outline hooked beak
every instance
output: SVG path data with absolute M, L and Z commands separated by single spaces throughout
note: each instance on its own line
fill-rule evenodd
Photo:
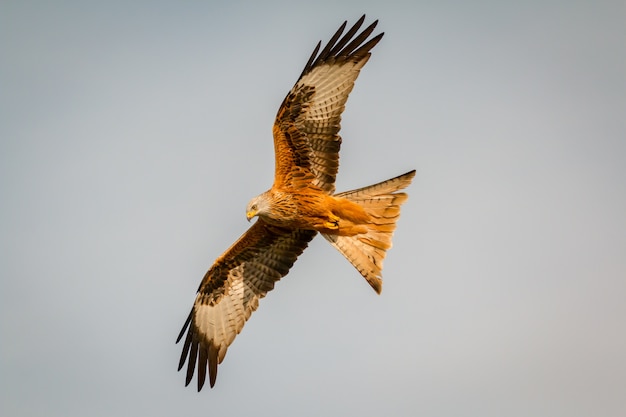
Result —
M 249 222 L 250 222 L 252 218 L 256 216 L 258 214 L 254 211 L 249 211 L 246 213 L 246 217 Z

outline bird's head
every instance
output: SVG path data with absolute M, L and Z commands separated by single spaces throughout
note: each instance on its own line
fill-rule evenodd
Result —
M 246 217 L 249 222 L 253 217 L 257 216 L 261 216 L 269 213 L 270 203 L 266 192 L 254 198 L 248 203 L 246 210 Z

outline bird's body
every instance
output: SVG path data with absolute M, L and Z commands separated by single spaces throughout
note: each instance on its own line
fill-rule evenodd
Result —
M 267 223 L 275 226 L 293 229 L 301 229 L 312 230 L 323 233 L 350 236 L 367 231 L 366 224 L 370 221 L 370 217 L 360 205 L 345 198 L 333 196 L 317 188 L 310 187 L 306 189 L 277 191 L 269 190 L 254 199 L 250 203 L 251 207 L 259 207 L 263 209 L 256 209 L 251 208 L 248 212 L 247 217 L 257 216 Z
M 281 104 L 273 128 L 275 155 L 275 181 L 270 189 L 251 200 L 246 209 L 246 218 L 259 218 L 226 252 L 216 259 L 200 284 L 194 305 L 179 335 L 177 342 L 186 336 L 179 364 L 179 370 L 187 363 L 186 384 L 191 381 L 197 366 L 199 391 L 203 386 L 208 372 L 211 387 L 215 383 L 218 363 L 222 362 L 228 348 L 258 305 L 259 301 L 290 268 L 318 232 L 347 258 L 379 294 L 382 288 L 382 267 L 386 252 L 392 246 L 392 237 L 400 212 L 400 206 L 408 198 L 401 190 L 409 185 L 416 172 L 412 171 L 386 181 L 348 192 L 335 193 L 335 178 L 338 170 L 341 139 L 339 135 L 341 116 L 349 94 L 360 71 L 370 57 L 370 50 L 382 39 L 382 33 L 368 40 L 377 22 L 358 33 L 364 19 L 364 15 L 343 37 L 346 21 L 320 53 L 318 44 L 297 82 Z

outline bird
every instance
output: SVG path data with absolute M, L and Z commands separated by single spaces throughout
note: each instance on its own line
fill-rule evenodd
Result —
M 385 32 L 370 37 L 377 25 L 377 20 L 359 32 L 365 20 L 364 14 L 344 35 L 347 20 L 339 28 L 320 52 L 321 40 L 316 46 L 297 81 L 280 106 L 272 129 L 275 154 L 275 178 L 271 188 L 251 200 L 246 207 L 246 220 L 256 219 L 246 232 L 213 263 L 200 283 L 193 306 L 176 341 L 184 340 L 178 367 L 179 372 L 187 363 L 185 385 L 189 385 L 196 371 L 198 392 L 204 385 L 208 374 L 210 386 L 215 386 L 218 365 L 224 360 L 227 350 L 250 316 L 258 307 L 259 302 L 290 269 L 312 239 L 319 233 L 351 263 L 377 293 L 381 293 L 383 260 L 392 243 L 392 238 L 402 205 L 408 197 L 402 190 L 410 184 L 415 175 L 415 170 L 376 184 L 345 192 L 335 193 L 335 181 L 339 165 L 339 151 L 342 140 L 339 135 L 342 112 L 360 71 L 370 58 L 372 48 L 378 44 Z

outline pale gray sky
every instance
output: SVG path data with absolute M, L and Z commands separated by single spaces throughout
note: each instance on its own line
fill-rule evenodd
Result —
M 516 2 L 335 2 L 230 2 L 228 6 L 204 2 L 3 2 L 0 6 L 0 414 L 4 416 L 249 415 L 298 416 L 624 416 L 626 405 L 626 31 L 623 1 L 554 1 Z M 378 297 L 345 259 L 322 239 L 316 239 L 249 321 L 221 364 L 215 390 L 184 388 L 184 374 L 175 372 L 181 347 L 174 344 L 205 270 L 248 226 L 244 211 L 247 199 L 270 187 L 273 175 L 271 125 L 280 102 L 292 86 L 318 39 L 328 40 L 343 20 L 355 21 L 363 12 L 386 33 L 358 80 L 344 114 L 342 155 L 338 191 L 363 186 L 417 168 L 417 173 L 385 266 L 383 294 Z

